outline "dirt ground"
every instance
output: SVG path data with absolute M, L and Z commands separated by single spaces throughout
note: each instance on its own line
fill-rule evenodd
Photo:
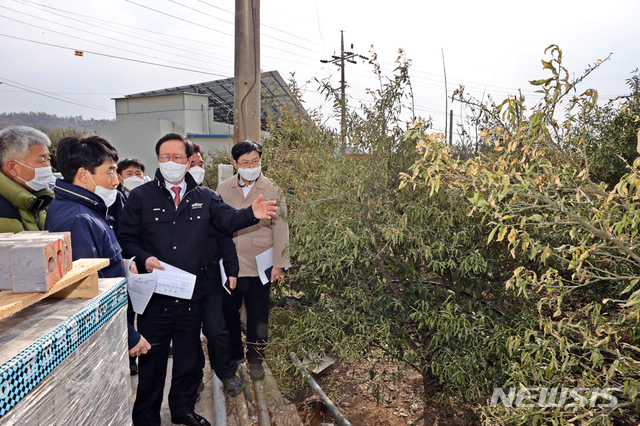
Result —
M 314 378 L 353 426 L 401 426 L 412 425 L 429 426 L 434 425 L 447 426 L 470 425 L 479 424 L 478 416 L 473 412 L 471 404 L 465 404 L 458 401 L 452 401 L 448 404 L 442 404 L 424 397 L 422 377 L 412 369 L 405 370 L 402 379 L 398 378 L 396 365 L 377 359 L 366 359 L 352 365 L 344 365 L 337 362 Z M 314 426 L 320 423 L 331 424 L 335 423 L 329 412 L 323 416 L 319 413 L 313 413 L 317 404 L 309 404 L 306 409 L 302 407 L 299 411 L 306 425 Z

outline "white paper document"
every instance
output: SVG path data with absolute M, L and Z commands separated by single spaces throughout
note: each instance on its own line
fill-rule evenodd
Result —
M 134 311 L 139 314 L 143 314 L 156 286 L 157 278 L 151 274 L 135 274 L 130 271 L 130 267 L 132 259 L 125 263 L 125 277 L 127 281 L 127 289 L 132 305 Z
M 223 263 L 223 259 L 220 259 L 219 263 L 221 276 L 222 284 L 223 287 L 228 294 L 232 294 L 229 288 L 225 285 L 227 282 L 228 278 L 226 274 Z
M 263 285 L 267 284 L 271 279 L 271 271 L 273 267 L 273 260 L 274 248 L 272 247 L 264 252 L 257 255 L 256 260 L 259 276 Z
M 159 262 L 166 270 L 161 270 L 155 269 L 151 275 L 155 275 L 157 279 L 157 284 L 155 289 L 155 293 L 161 294 L 173 297 L 187 299 L 191 299 L 195 287 L 196 279 L 195 275 L 187 272 L 161 261 Z

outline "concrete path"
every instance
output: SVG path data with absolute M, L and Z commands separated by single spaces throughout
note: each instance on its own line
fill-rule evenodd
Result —
M 231 399 L 225 392 L 226 401 L 227 421 L 228 426 L 239 425 L 276 424 L 282 426 L 303 426 L 302 422 L 294 405 L 288 401 L 284 400 L 276 382 L 268 366 L 264 364 L 266 377 L 264 381 L 254 383 L 249 380 L 245 365 L 238 370 L 244 378 L 247 392 Z M 195 412 L 204 417 L 214 426 L 213 376 L 205 349 L 206 360 L 203 380 L 205 385 L 200 398 L 195 407 Z M 162 426 L 172 426 L 170 411 L 168 405 L 168 395 L 170 384 L 173 359 L 169 357 L 161 413 Z M 131 400 L 131 406 L 133 406 L 139 376 L 131 376 L 132 395 Z M 260 398 L 263 402 L 262 411 L 264 415 L 261 423 L 258 412 L 261 408 L 257 402 Z

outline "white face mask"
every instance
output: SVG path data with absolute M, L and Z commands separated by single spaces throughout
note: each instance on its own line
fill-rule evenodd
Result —
M 183 178 L 186 172 L 187 164 L 182 164 L 176 163 L 172 161 L 166 162 L 160 162 L 158 163 L 160 171 L 163 177 L 167 182 L 172 183 L 176 183 L 180 182 Z
M 123 179 L 123 185 L 128 191 L 132 191 L 135 188 L 143 184 L 144 182 L 143 178 L 136 176 L 133 176 Z
M 258 166 L 254 168 L 238 168 L 238 172 L 242 178 L 248 181 L 253 181 L 257 179 L 260 175 L 261 173 L 261 166 Z
M 205 170 L 201 167 L 199 166 L 195 166 L 190 168 L 187 172 L 190 173 L 198 185 L 202 183 L 204 179 L 205 174 Z
M 107 207 L 110 207 L 115 201 L 117 197 L 117 189 L 108 189 L 104 187 L 97 185 L 89 173 L 91 179 L 95 186 L 94 193 L 100 197 L 104 202 Z
M 47 188 L 50 182 L 53 175 L 51 166 L 35 168 L 30 167 L 16 160 L 15 161 L 23 166 L 31 169 L 35 171 L 35 175 L 33 179 L 29 181 L 25 180 L 19 176 L 17 177 L 24 181 L 26 185 L 34 191 L 38 191 Z

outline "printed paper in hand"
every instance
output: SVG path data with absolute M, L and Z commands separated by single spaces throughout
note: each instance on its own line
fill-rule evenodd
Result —
M 225 271 L 223 263 L 223 259 L 220 259 L 219 264 L 220 268 L 221 278 L 223 288 L 227 291 L 228 294 L 232 294 L 230 289 L 227 285 L 228 278 Z
M 155 275 L 157 278 L 157 284 L 155 289 L 155 293 L 185 299 L 191 299 L 195 286 L 196 276 L 192 274 L 175 267 L 164 262 L 160 261 L 160 263 L 166 270 L 161 270 L 155 269 L 151 275 Z
M 130 268 L 133 258 L 125 263 L 125 276 L 127 283 L 127 289 L 132 305 L 134 311 L 139 314 L 143 314 L 150 299 L 156 287 L 157 277 L 152 274 L 135 274 L 130 271 Z

